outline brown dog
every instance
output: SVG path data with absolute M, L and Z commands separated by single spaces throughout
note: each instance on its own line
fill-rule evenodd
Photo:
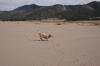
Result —
M 43 41 L 43 38 L 47 39 L 48 42 L 49 40 L 49 38 L 54 36 L 51 35 L 53 34 L 49 34 L 41 33 L 38 29 L 37 32 L 39 35 L 41 40 Z

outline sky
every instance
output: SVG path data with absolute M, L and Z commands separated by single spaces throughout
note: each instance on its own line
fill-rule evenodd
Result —
M 74 5 L 81 4 L 79 5 L 90 3 L 88 2 L 96 1 L 100 1 L 100 0 L 0 0 L 0 10 L 3 11 L 8 11 L 13 10 L 21 6 L 26 5 L 34 4 L 44 6 L 48 6 L 57 4 L 68 5 Z

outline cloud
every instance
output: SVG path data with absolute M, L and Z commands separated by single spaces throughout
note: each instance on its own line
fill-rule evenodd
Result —
M 39 5 L 48 6 L 56 4 L 69 5 L 83 4 L 89 3 L 90 2 L 94 0 L 76 0 L 78 1 L 74 0 L 68 0 L 70 1 L 66 0 L 0 0 L 0 10 L 12 10 L 18 7 L 25 5 L 35 4 Z M 95 0 L 98 1 L 100 0 Z
M 27 0 L 1 0 L 0 3 L 0 10 L 12 10 L 18 7 L 25 5 L 30 4 L 31 1 Z

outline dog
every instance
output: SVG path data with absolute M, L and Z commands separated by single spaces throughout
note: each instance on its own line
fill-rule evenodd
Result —
M 43 38 L 47 39 L 48 42 L 49 40 L 50 39 L 48 38 L 53 37 L 52 34 L 41 33 L 38 29 L 37 32 L 38 33 L 41 40 L 43 41 Z

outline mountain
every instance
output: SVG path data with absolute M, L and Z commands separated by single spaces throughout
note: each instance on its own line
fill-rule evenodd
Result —
M 86 5 L 88 5 L 94 9 L 95 10 L 100 10 L 100 0 L 99 2 L 95 1 L 89 3 Z
M 44 6 L 39 6 L 35 4 L 30 4 L 32 5 L 25 5 L 17 8 L 12 11 L 27 11 L 25 12 L 30 11 L 43 7 Z
M 58 4 L 50 6 L 40 6 L 35 4 L 27 5 L 22 6 L 15 9 L 11 11 L 0 11 L 0 20 L 38 20 L 50 18 L 67 19 L 65 20 L 88 20 L 92 19 L 90 20 L 98 19 L 96 20 L 100 19 L 99 16 L 100 18 L 100 2 L 94 1 L 87 4 L 81 5 L 64 5 Z
M 54 18 L 56 14 L 61 12 L 68 11 L 68 9 L 66 9 L 66 7 L 62 5 L 57 4 L 57 5 L 50 6 L 44 7 L 38 9 L 33 11 L 33 12 L 26 16 L 26 20 L 27 18 L 30 19 L 43 19 L 50 18 Z
M 88 5 L 94 9 L 94 17 L 96 17 L 100 18 L 100 0 L 99 2 L 93 1 L 93 2 L 86 4 Z

